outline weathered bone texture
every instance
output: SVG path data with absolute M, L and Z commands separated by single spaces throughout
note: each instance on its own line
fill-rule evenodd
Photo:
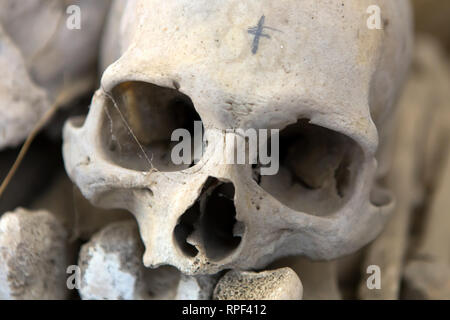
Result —
M 86 244 L 81 249 L 79 260 L 79 265 L 81 269 L 81 286 L 79 290 L 82 299 L 109 300 L 127 299 L 146 300 L 174 299 L 191 300 L 202 300 L 211 299 L 214 287 L 217 282 L 217 276 L 203 276 L 193 277 L 182 275 L 173 267 L 163 266 L 156 269 L 146 269 L 142 262 L 142 257 L 144 249 L 135 221 L 114 222 L 102 229 Z
M 15 211 L 6 213 L 0 218 L 0 299 L 29 300 L 46 299 L 64 299 L 69 295 L 66 285 L 67 251 L 67 233 L 54 216 L 46 211 L 29 211 L 20 208 Z
M 303 288 L 303 300 L 340 300 L 342 297 L 338 285 L 338 279 L 336 261 L 320 262 L 314 262 L 302 257 L 290 257 L 288 258 L 280 259 L 270 266 L 272 268 L 279 268 L 281 267 L 288 268 L 294 271 L 301 280 Z
M 113 222 L 134 219 L 131 214 L 123 210 L 105 210 L 92 206 L 80 193 L 78 189 L 70 180 L 65 173 L 62 173 L 48 186 L 46 191 L 35 200 L 31 205 L 31 209 L 44 209 L 50 211 L 55 215 L 68 231 L 71 239 L 76 239 L 89 240 L 94 234 L 104 227 Z
M 302 283 L 294 271 L 288 268 L 284 268 L 274 270 L 258 272 L 247 272 L 234 270 L 227 273 L 219 281 L 214 291 L 214 299 L 217 300 L 301 300 L 303 292 Z
M 65 124 L 63 149 L 66 170 L 86 198 L 95 205 L 105 208 L 123 208 L 135 214 L 146 249 L 143 263 L 150 268 L 170 263 L 186 274 L 214 274 L 221 270 L 262 268 L 279 257 L 291 255 L 305 255 L 313 259 L 332 259 L 355 251 L 374 239 L 382 229 L 392 208 L 392 201 L 374 191 L 374 178 L 377 174 L 376 151 L 389 135 L 388 121 L 408 67 L 412 48 L 411 12 L 408 1 L 378 0 L 385 22 L 383 31 L 367 29 L 367 7 L 373 4 L 371 0 L 338 2 L 250 0 L 206 1 L 171 0 L 162 2 L 138 0 L 117 4 L 110 27 L 117 36 L 106 36 L 104 63 L 115 61 L 103 74 L 101 88 L 94 96 L 86 122 L 78 118 Z M 191 120 L 201 119 L 206 129 L 251 128 L 279 128 L 282 153 L 280 172 L 273 176 L 260 176 L 260 166 L 226 164 L 225 157 L 234 151 L 232 144 L 223 143 L 223 135 L 217 130 L 206 130 L 206 149 L 200 161 L 194 165 L 176 166 L 170 159 L 170 133 L 176 128 L 189 127 Z M 264 21 L 264 34 L 255 50 L 255 35 L 248 31 L 260 21 Z
M 103 24 L 109 5 L 109 0 L 90 1 L 86 0 L 55 1 L 47 0 L 23 0 L 18 6 L 16 0 L 3 0 L 0 9 L 0 41 L 2 45 L 0 53 L 0 68 L 3 74 L 0 80 L 0 150 L 5 147 L 18 145 L 30 132 L 38 120 L 51 105 L 56 97 L 64 92 L 66 102 L 90 90 L 95 86 L 98 46 Z M 81 10 L 81 30 L 69 30 L 65 24 L 69 16 L 66 12 L 67 7 L 73 4 L 78 5 Z

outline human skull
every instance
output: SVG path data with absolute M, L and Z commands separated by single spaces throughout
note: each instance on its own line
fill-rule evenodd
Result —
M 67 122 L 64 134 L 64 158 L 68 174 L 92 203 L 105 208 L 123 208 L 132 212 L 137 219 L 145 246 L 144 263 L 148 268 L 169 264 L 188 274 L 207 274 L 230 268 L 241 269 L 259 268 L 282 256 L 304 255 L 314 259 L 331 259 L 353 252 L 374 239 L 382 229 L 393 205 L 388 193 L 376 187 L 377 162 L 376 157 L 381 138 L 386 136 L 390 116 L 409 64 L 412 39 L 410 7 L 407 1 L 374 0 L 342 1 L 198 0 L 138 1 L 117 2 L 105 43 L 105 60 L 120 58 L 107 68 L 102 77 L 101 87 L 94 96 L 86 122 L 79 118 Z M 280 129 L 280 171 L 274 176 L 260 176 L 259 166 L 225 164 L 224 158 L 235 146 L 225 143 L 218 131 L 231 128 Z M 188 129 L 199 118 L 205 129 L 206 149 L 199 162 L 191 165 L 176 165 L 170 160 L 171 132 L 180 127 Z M 381 30 L 367 28 L 367 8 L 375 3 L 380 7 L 384 24 Z

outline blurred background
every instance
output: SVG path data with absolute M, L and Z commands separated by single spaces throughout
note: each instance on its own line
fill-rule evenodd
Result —
M 395 137 L 392 149 L 393 159 L 390 171 L 383 183 L 396 194 L 397 208 L 390 222 L 378 239 L 352 256 L 329 262 L 312 262 L 299 258 L 282 260 L 271 266 L 289 266 L 295 270 L 304 284 L 304 299 L 450 299 L 450 48 L 450 0 L 412 0 L 415 12 L 416 39 L 414 60 L 396 115 Z M 21 119 L 22 123 L 17 129 L 19 138 L 0 146 L 0 181 L 3 181 L 19 153 L 21 144 L 30 130 L 26 123 L 35 123 L 46 111 L 38 106 L 48 104 L 40 90 L 46 91 L 50 97 L 56 97 L 69 86 L 78 89 L 65 95 L 64 105 L 36 138 L 11 182 L 0 199 L 0 214 L 22 207 L 29 209 L 47 209 L 56 215 L 69 233 L 72 254 L 68 262 L 76 263 L 78 249 L 104 226 L 114 221 L 131 219 L 130 213 L 119 211 L 105 211 L 92 207 L 81 195 L 65 174 L 61 151 L 61 135 L 62 125 L 68 117 L 87 114 L 90 99 L 98 85 L 98 47 L 110 2 L 102 0 L 91 6 L 89 15 L 83 17 L 91 35 L 89 39 L 71 39 L 86 57 L 82 62 L 78 55 L 68 55 L 61 49 L 68 45 L 62 42 L 56 44 L 48 43 L 44 48 L 29 42 L 30 34 L 39 39 L 55 38 L 54 34 L 41 34 L 19 30 L 16 40 L 26 57 L 23 67 L 38 81 L 39 87 L 30 91 L 28 98 L 35 102 L 35 112 L 18 105 L 14 116 L 5 115 L 0 107 L 0 135 L 2 123 Z M 15 8 L 15 18 L 3 15 L 0 8 L 0 37 L 6 45 L 8 28 L 18 28 L 14 24 L 19 20 L 32 22 L 25 9 Z M 380 291 L 367 289 L 368 269 L 371 265 L 379 266 L 382 275 Z M 50 1 L 49 10 L 40 13 L 48 16 L 47 21 L 57 21 L 67 6 L 67 1 Z M 77 72 L 69 70 L 62 79 L 56 71 L 55 56 L 65 63 L 78 63 Z M 9 71 L 7 63 L 0 59 L 3 72 L 20 72 L 20 67 Z M 0 5 L 13 6 L 18 1 L 0 0 Z M 57 39 L 64 39 L 63 33 L 53 26 Z M 75 291 L 66 297 L 78 298 Z M 13 57 L 15 53 L 12 49 L 8 57 Z M 47 58 L 40 58 L 44 51 Z

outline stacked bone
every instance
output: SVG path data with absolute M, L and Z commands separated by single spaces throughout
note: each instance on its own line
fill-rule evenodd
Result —
M 57 99 L 60 104 L 66 104 L 92 90 L 96 85 L 96 72 L 97 48 L 109 4 L 108 0 L 95 1 L 77 0 L 62 2 L 46 0 L 26 0 L 19 6 L 15 0 L 3 0 L 0 9 L 0 41 L 2 49 L 0 53 L 0 67 L 3 73 L 0 82 L 0 149 L 19 145 L 32 130 L 38 121 Z M 77 5 L 84 13 L 80 18 L 80 30 L 66 28 L 66 8 L 71 5 Z
M 145 251 L 144 242 L 149 236 L 148 224 L 135 212 L 139 227 L 127 211 L 94 208 L 61 171 L 43 194 L 29 203 L 33 211 L 19 208 L 0 217 L 0 299 L 72 299 L 78 294 L 83 299 L 300 299 L 335 299 L 357 296 L 364 299 L 430 298 L 435 299 L 450 298 L 450 250 L 448 236 L 448 193 L 450 189 L 450 158 L 445 145 L 449 138 L 450 112 L 448 107 L 450 80 L 449 66 L 438 44 L 428 38 L 421 38 L 416 45 L 416 54 L 413 73 L 408 83 L 395 121 L 396 135 L 395 144 L 383 146 L 392 157 L 392 165 L 384 184 L 396 194 L 397 208 L 381 236 L 366 249 L 346 259 L 327 262 L 313 262 L 306 258 L 291 258 L 279 260 L 267 266 L 272 260 L 267 253 L 255 269 L 259 272 L 239 271 L 213 272 L 197 275 L 184 274 L 174 267 L 147 268 L 142 261 Z M 83 22 L 91 31 L 80 33 L 92 37 L 83 41 L 71 36 L 71 43 L 77 50 L 53 39 L 67 39 L 65 27 L 59 30 L 58 23 L 63 12 L 60 7 L 44 6 L 45 0 L 28 0 L 29 11 L 14 12 L 10 4 L 0 8 L 0 40 L 3 50 L 0 55 L 0 65 L 7 75 L 0 84 L 5 89 L 2 104 L 12 106 L 6 110 L 0 109 L 0 147 L 19 145 L 54 100 L 62 91 L 66 102 L 92 89 L 94 75 L 86 70 L 92 63 L 94 53 L 86 54 L 86 61 L 80 61 L 78 51 L 86 53 L 98 39 L 102 12 L 106 12 L 106 4 L 96 4 L 86 10 L 96 17 L 83 16 Z M 103 49 L 104 68 L 122 55 L 133 37 L 133 4 L 129 5 L 121 18 L 124 1 L 116 1 L 110 16 Z M 342 155 L 338 152 L 323 163 L 325 170 L 318 175 L 308 167 L 329 150 L 317 148 L 300 162 L 295 153 L 289 155 L 294 172 L 313 189 L 318 189 L 333 177 Z M 39 44 L 27 43 L 20 26 L 14 23 L 21 16 L 29 17 L 27 12 L 56 23 L 51 34 L 37 35 Z M 32 167 L 45 161 L 42 151 L 31 154 L 33 162 L 24 166 L 32 171 L 18 174 L 20 194 L 27 195 L 28 179 L 47 180 L 46 174 Z M 369 265 L 378 265 L 382 271 L 380 290 L 368 290 L 365 274 Z M 348 239 L 351 244 L 346 253 L 354 251 L 370 239 Z M 62 67 L 51 57 L 74 57 L 70 59 L 71 68 Z M 274 252 L 274 242 L 288 238 L 284 233 L 290 229 L 284 229 L 267 247 Z M 197 235 L 189 237 L 187 244 L 202 246 Z M 374 193 L 374 202 L 383 202 L 383 194 Z M 327 246 L 313 241 L 310 246 L 319 250 Z M 92 159 L 86 158 L 74 166 L 87 166 Z M 9 160 L 0 165 L 0 175 L 8 168 Z M 69 83 L 70 91 L 59 82 L 63 76 Z M 359 277 L 358 267 L 363 275 L 357 291 L 355 283 Z M 129 193 L 144 199 L 139 188 Z M 382 130 L 380 125 L 380 137 L 389 136 L 388 130 Z M 234 52 L 224 50 L 221 55 L 229 58 Z M 229 14 L 243 9 L 232 5 Z M 111 42 L 121 33 L 121 44 Z M 17 206 L 20 200 L 10 202 L 6 207 Z M 230 110 L 235 117 L 243 110 Z M 94 195 L 87 190 L 81 190 L 87 197 Z M 288 71 L 295 66 L 287 64 L 283 67 Z M 68 270 L 75 273 L 75 278 L 69 277 Z M 246 259 L 239 257 L 234 266 Z M 70 48 L 71 53 L 57 51 Z M 94 203 L 102 197 L 92 197 Z M 83 1 L 73 3 L 88 5 Z M 165 247 L 158 248 L 165 254 Z
M 71 268 L 69 243 L 67 233 L 60 222 L 49 211 L 30 211 L 19 209 L 14 212 L 5 213 L 0 220 L 0 252 L 1 256 L 0 271 L 0 299 L 65 299 L 69 297 L 69 289 L 77 288 L 82 299 L 103 299 L 114 300 L 121 299 L 150 300 L 161 299 L 203 300 L 213 298 L 213 289 L 215 299 L 287 299 L 298 300 L 302 298 L 302 285 L 296 274 L 291 269 L 286 268 L 258 273 L 252 272 L 229 272 L 217 283 L 220 275 L 204 276 L 193 276 L 181 275 L 179 271 L 172 267 L 162 267 L 155 269 L 146 269 L 142 263 L 143 245 L 140 239 L 136 223 L 132 220 L 110 224 L 98 232 L 81 248 L 78 263 Z M 75 272 L 73 279 L 66 279 L 66 272 Z

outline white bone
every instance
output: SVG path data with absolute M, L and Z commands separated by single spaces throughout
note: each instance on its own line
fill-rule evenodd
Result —
M 113 223 L 102 229 L 86 244 L 82 248 L 79 259 L 79 265 L 81 269 L 81 281 L 79 291 L 82 298 L 90 300 L 135 300 L 159 300 L 163 299 L 202 300 L 210 299 L 218 277 L 204 276 L 193 277 L 182 275 L 173 267 L 164 266 L 156 269 L 148 269 L 144 267 L 141 259 L 144 249 L 141 241 L 136 223 L 131 221 Z
M 109 26 L 118 32 L 118 37 L 107 36 L 105 48 L 116 48 L 112 55 L 104 58 L 105 63 L 114 61 L 103 74 L 101 87 L 95 95 L 86 121 L 74 120 L 66 125 L 64 133 L 64 158 L 68 174 L 92 203 L 105 208 L 125 208 L 136 216 L 145 246 L 144 265 L 154 267 L 170 264 L 189 274 L 212 274 L 227 268 L 247 269 L 262 267 L 282 256 L 305 255 L 314 259 L 332 259 L 355 251 L 374 239 L 382 229 L 392 208 L 392 201 L 372 203 L 370 198 L 377 172 L 376 150 L 389 136 L 390 117 L 410 61 L 412 41 L 411 11 L 407 1 L 378 0 L 385 23 L 384 30 L 367 29 L 365 12 L 371 1 L 352 1 L 344 3 L 308 1 L 205 1 L 127 1 L 121 16 L 113 12 L 116 21 Z M 207 136 L 207 147 L 201 160 L 192 167 L 175 167 L 158 141 L 178 125 L 168 113 L 174 100 L 188 107 L 191 101 L 205 128 L 223 130 L 231 128 L 283 129 L 304 119 L 295 126 L 303 134 L 325 147 L 303 146 L 308 154 L 292 152 L 290 164 L 305 161 L 294 171 L 303 174 L 323 167 L 329 173 L 304 180 L 312 189 L 296 181 L 290 166 L 284 164 L 276 176 L 265 176 L 255 180 L 251 165 L 226 165 L 224 159 L 232 151 L 221 135 L 210 132 Z M 220 216 L 233 215 L 232 210 L 194 210 L 204 196 L 209 182 L 227 184 L 222 188 L 234 187 L 235 225 L 227 230 L 220 229 Z M 255 28 L 261 20 L 266 28 L 255 49 Z M 334 178 L 343 172 L 344 193 L 340 194 L 340 179 Z M 227 232 L 226 242 L 216 231 Z M 316 167 L 318 160 L 328 160 Z
M 294 271 L 289 268 L 283 268 L 274 270 L 259 272 L 250 272 L 230 271 L 223 277 L 219 281 L 214 291 L 214 299 L 217 300 L 301 300 L 303 293 L 302 283 Z

